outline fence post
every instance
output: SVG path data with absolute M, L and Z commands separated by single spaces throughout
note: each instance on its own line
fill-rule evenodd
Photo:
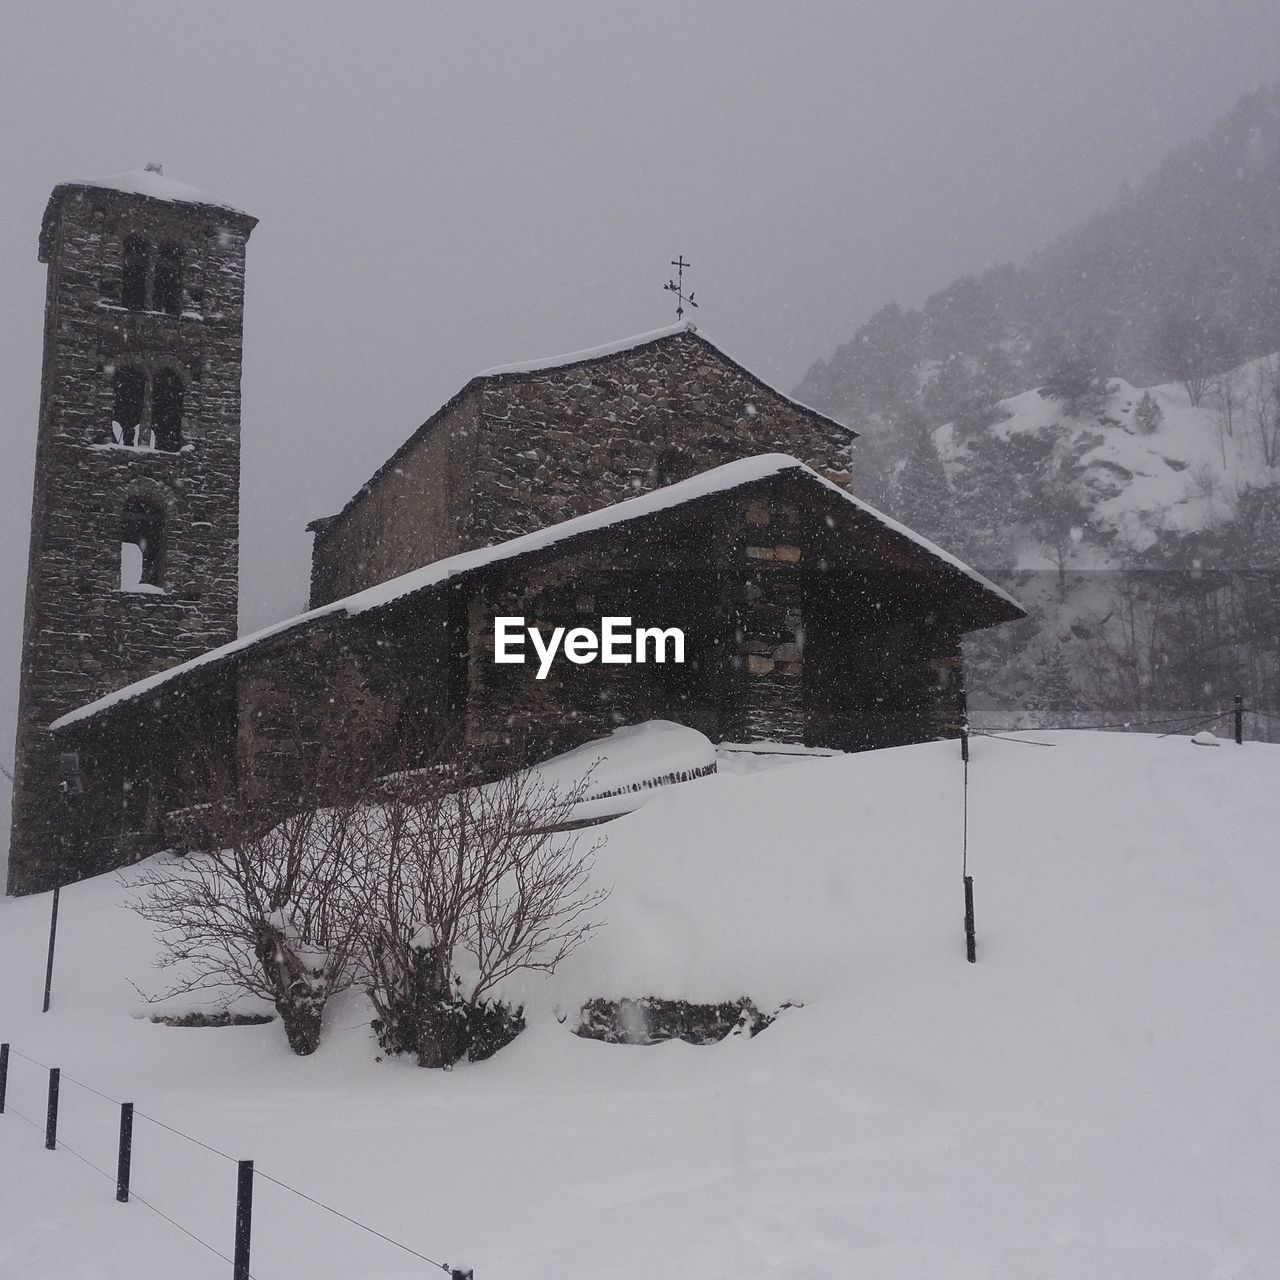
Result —
M 235 1237 L 233 1271 L 233 1280 L 249 1280 L 253 1182 L 253 1160 L 239 1160 L 238 1165 L 237 1196 L 235 1222 Z
M 964 879 L 965 901 L 965 925 L 967 960 L 971 963 L 976 963 L 976 941 L 973 888 L 973 876 L 965 875 Z
M 1242 696 L 1237 694 L 1234 698 L 1234 709 L 1233 713 L 1235 741 L 1237 745 L 1243 745 L 1243 707 Z
M 53 972 L 60 889 L 58 885 L 53 890 L 47 963 L 42 1013 L 47 1013 L 50 1007 L 51 987 Z
M 974 928 L 973 879 L 967 871 L 968 819 L 968 797 L 970 749 L 968 725 L 961 727 L 960 738 L 963 767 L 963 802 L 962 835 L 963 846 L 962 863 L 965 903 L 964 927 L 965 926 L 967 960 L 971 963 L 976 963 L 976 941 Z
M 50 1068 L 49 1076 L 45 1147 L 51 1151 L 56 1149 L 59 1093 L 60 1081 L 60 1068 Z
M 129 1199 L 132 1143 L 133 1111 L 133 1102 L 121 1103 L 116 1200 L 125 1204 Z
M 9 1053 L 9 1043 L 2 1043 L 0 1047 L 0 1114 L 4 1114 L 7 1088 L 7 1080 Z

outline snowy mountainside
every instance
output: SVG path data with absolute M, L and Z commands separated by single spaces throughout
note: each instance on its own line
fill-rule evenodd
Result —
M 999 580 L 1030 612 L 1025 622 L 968 639 L 971 706 L 979 723 L 1023 726 L 1104 723 L 1221 713 L 1238 693 L 1253 711 L 1249 735 L 1277 741 L 1280 722 L 1280 355 L 1260 358 L 1191 386 L 1180 382 L 1145 388 L 1080 369 L 930 432 L 919 431 L 893 478 L 889 509 Z
M 1017 437 L 1043 437 L 1052 444 L 1047 466 L 1057 467 L 1082 503 L 1084 520 L 1075 557 L 1082 567 L 1127 564 L 1168 535 L 1186 535 L 1214 530 L 1235 518 L 1242 491 L 1280 483 L 1280 435 L 1275 398 L 1280 355 L 1254 360 L 1219 376 L 1195 406 L 1182 384 L 1136 387 L 1122 379 L 1107 379 L 1108 392 L 1086 410 L 1073 413 L 1061 398 L 1034 389 L 998 402 L 986 432 L 991 439 L 1007 442 Z M 974 446 L 951 422 L 933 434 L 936 447 L 952 479 L 960 479 Z M 1144 399 L 1155 406 L 1154 429 L 1146 429 L 1141 419 Z M 1019 564 L 1037 568 L 1034 545 L 1022 546 Z
M 952 281 L 915 308 L 889 303 L 807 373 L 796 393 L 809 402 L 871 436 L 884 421 L 899 429 L 915 415 L 936 427 L 978 403 L 984 405 L 1048 378 L 1062 361 L 1083 357 L 1138 384 L 1182 375 L 1184 368 L 1224 369 L 1280 347 L 1280 207 L 1275 198 L 1280 165 L 1280 84 L 1249 92 L 1202 137 L 1171 152 L 1148 178 L 1021 265 L 1005 264 Z
M 132 984 L 155 985 L 149 927 L 119 906 L 128 889 L 112 874 L 64 891 L 52 1011 L 39 1014 L 49 896 L 0 900 L 0 1036 L 23 1053 L 212 1145 L 420 1250 L 491 1277 L 648 1277 L 659 1271 L 738 1280 L 830 1277 L 1145 1280 L 1271 1277 L 1280 1248 L 1280 1029 L 1273 1015 L 1280 867 L 1274 855 L 1280 749 L 1262 744 L 1193 746 L 1187 737 L 1061 733 L 973 741 L 967 850 L 977 896 L 978 964 L 964 962 L 961 880 L 962 767 L 955 742 L 790 762 L 750 774 L 715 774 L 652 792 L 644 807 L 602 828 L 595 877 L 613 888 L 604 929 L 551 979 L 525 976 L 508 993 L 527 1001 L 530 1029 L 495 1057 L 445 1074 L 378 1057 L 362 996 L 344 996 L 312 1058 L 290 1055 L 278 1024 L 185 1030 L 147 1022 Z M 112 1185 L 17 1118 L 42 1116 L 43 1072 L 15 1056 L 0 1131 L 0 1275 L 223 1279 L 230 1267 L 140 1205 L 116 1205 Z M 260 1280 L 421 1277 L 425 1265 L 267 1182 L 255 1202 L 253 1272 Z M 801 1000 L 758 1037 L 707 1045 L 609 1046 L 570 1034 L 572 1011 L 584 997 L 652 994 L 708 1000 L 750 995 L 763 1006 Z M 134 1189 L 159 1209 L 229 1254 L 235 1169 L 225 1160 L 141 1119 L 135 1128 Z M 60 1139 L 101 1169 L 114 1170 L 116 1109 L 64 1079 Z

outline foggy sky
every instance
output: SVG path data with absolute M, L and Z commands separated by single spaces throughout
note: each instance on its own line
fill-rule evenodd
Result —
M 1280 14 L 1276 0 L 886 0 L 788 4 L 545 0 L 541 3 L 166 3 L 0 0 L 0 410 L 6 447 L 0 473 L 0 759 L 11 764 L 37 409 L 45 268 L 35 261 L 40 215 L 55 183 L 163 163 L 165 172 L 262 219 L 249 244 L 243 415 L 242 630 L 297 611 L 305 605 L 310 518 L 334 511 L 405 436 L 474 373 L 491 365 L 587 347 L 671 322 L 667 261 L 683 252 L 701 308 L 692 316 L 730 354 L 785 391 L 888 299 L 914 305 L 959 274 L 1028 255 L 1149 171 L 1167 149 L 1199 134 L 1243 92 L 1275 76 Z

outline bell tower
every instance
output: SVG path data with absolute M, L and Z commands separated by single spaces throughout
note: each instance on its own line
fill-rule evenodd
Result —
M 23 642 L 8 887 L 13 894 L 37 891 L 78 878 L 95 867 L 64 841 L 69 801 L 60 783 L 67 768 L 47 728 L 54 719 L 78 706 L 235 638 L 237 630 L 241 362 L 245 252 L 256 218 L 216 203 L 153 167 L 95 182 L 60 183 L 51 194 L 39 237 L 39 259 L 48 265 L 41 389 Z

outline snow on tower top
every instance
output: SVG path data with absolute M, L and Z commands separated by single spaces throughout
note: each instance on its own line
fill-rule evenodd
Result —
M 75 179 L 59 184 L 59 187 L 85 187 L 112 190 L 167 201 L 205 205 L 239 212 L 243 211 L 209 197 L 195 187 L 163 174 L 160 165 L 149 164 L 145 169 L 129 171 L 96 179 Z
M 38 257 L 41 262 L 48 262 L 53 248 L 55 231 L 63 202 L 69 193 L 91 190 L 122 193 L 175 204 L 196 206 L 216 211 L 225 219 L 239 223 L 246 236 L 256 224 L 256 218 L 240 209 L 211 198 L 195 187 L 163 174 L 159 165 L 148 165 L 146 169 L 129 171 L 96 179 L 75 179 L 59 183 L 52 191 L 42 221 Z

